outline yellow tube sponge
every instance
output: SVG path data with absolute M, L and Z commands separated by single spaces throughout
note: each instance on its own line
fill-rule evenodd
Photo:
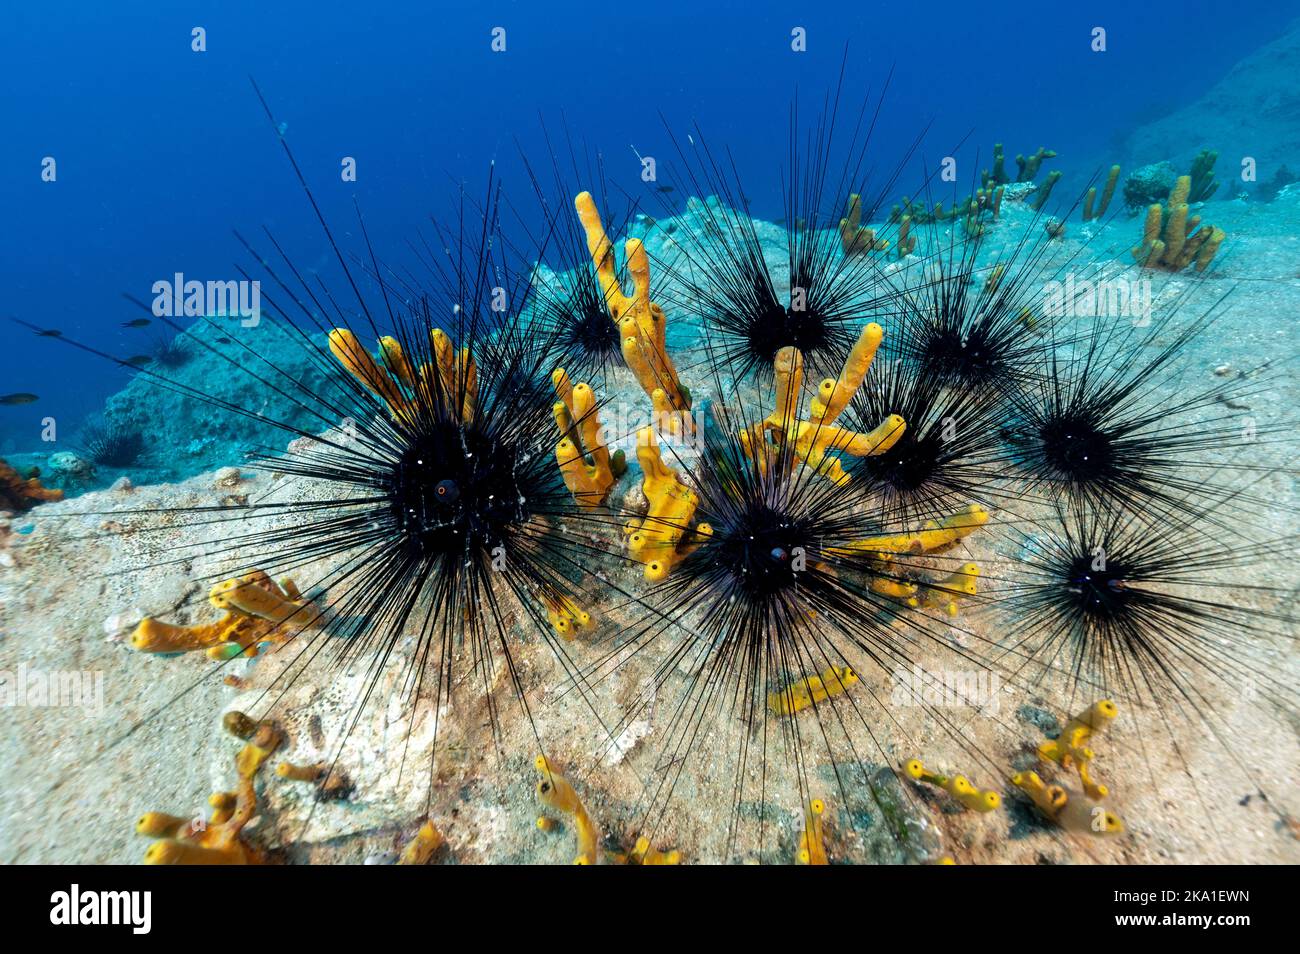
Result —
M 576 829 L 578 854 L 575 859 L 575 864 L 595 864 L 598 860 L 599 831 L 570 783 L 556 771 L 544 755 L 539 755 L 535 761 L 535 767 L 541 776 L 536 787 L 536 795 L 542 803 L 553 810 L 565 813 L 572 817 Z
M 1050 818 L 1055 819 L 1068 802 L 1068 796 L 1064 789 L 1057 785 L 1047 785 L 1033 770 L 1014 774 L 1011 779 L 1013 785 L 1025 792 L 1039 809 Z
M 449 337 L 440 329 L 434 328 L 430 333 L 434 363 L 414 370 L 396 338 L 384 337 L 379 340 L 379 361 L 364 348 L 354 333 L 347 329 L 333 329 L 328 336 L 329 350 L 344 368 L 365 387 L 384 401 L 396 421 L 410 421 L 420 398 L 428 406 L 446 407 L 457 420 L 467 423 L 473 419 L 477 400 L 477 381 L 476 366 L 467 347 L 456 351 Z
M 1064 769 L 1076 769 L 1086 795 L 1093 800 L 1101 800 L 1109 794 L 1108 786 L 1091 780 L 1089 765 L 1095 753 L 1085 744 L 1108 726 L 1119 712 L 1113 700 L 1099 700 L 1083 712 L 1073 717 L 1057 739 L 1043 742 L 1038 748 L 1038 755 L 1045 760 L 1057 763 Z
M 822 819 L 825 809 L 824 802 L 820 799 L 812 799 L 804 813 L 804 829 L 801 834 L 797 858 L 798 865 L 829 865 L 828 858 L 825 846 L 825 833 Z
M 1142 243 L 1132 249 L 1132 256 L 1141 267 L 1176 272 L 1194 264 L 1196 272 L 1204 271 L 1210 264 L 1227 235 L 1223 230 L 1208 224 L 1202 225 L 1200 216 L 1190 216 L 1188 200 L 1191 188 L 1191 176 L 1182 176 L 1177 179 L 1166 206 L 1154 204 L 1149 207 L 1144 224 Z
M 206 823 L 201 819 L 187 820 L 161 812 L 147 812 L 138 819 L 135 827 L 136 833 L 157 839 L 147 850 L 144 858 L 145 864 L 234 865 L 257 864 L 264 862 L 262 854 L 243 840 L 240 835 L 256 813 L 255 775 L 266 759 L 279 745 L 283 736 L 272 723 L 252 723 L 257 729 L 235 759 L 240 782 L 235 793 L 214 793 L 208 801 L 214 810 Z M 246 716 L 236 722 L 241 726 L 250 721 Z M 235 721 L 227 720 L 227 725 L 234 725 Z
M 408 412 L 408 402 L 396 378 L 377 363 L 350 329 L 334 329 L 328 333 L 328 345 L 332 354 L 347 371 L 371 392 L 382 398 L 396 418 Z
M 914 597 L 914 605 L 940 609 L 954 617 L 958 615 L 958 599 L 976 595 L 979 572 L 978 565 L 972 562 L 964 564 L 951 574 L 940 581 L 926 584 L 918 596 Z
M 652 428 L 646 427 L 638 432 L 637 456 L 643 472 L 642 488 L 648 503 L 647 516 L 629 523 L 629 553 L 643 565 L 646 579 L 656 581 L 663 579 L 699 542 L 695 534 L 688 534 L 699 501 L 697 495 L 679 480 L 676 472 L 665 464 Z
M 1026 794 L 1045 816 L 1064 829 L 1073 832 L 1102 836 L 1116 835 L 1126 830 L 1123 822 L 1115 812 L 1101 805 L 1090 805 L 1087 801 L 1072 798 L 1063 786 L 1046 784 L 1035 772 L 1027 771 L 1013 775 L 1011 780 L 1014 785 Z
M 613 485 L 626 468 L 622 451 L 611 455 L 602 440 L 596 399 L 592 389 L 586 382 L 573 386 L 564 368 L 557 368 L 552 375 L 553 386 L 561 400 L 553 406 L 553 414 L 562 436 L 556 447 L 557 462 L 566 486 L 583 509 L 593 509 L 603 503 Z
M 883 337 L 883 328 L 873 321 L 865 325 L 845 362 L 838 379 L 824 379 L 810 404 L 810 419 L 829 425 L 835 421 L 861 386 L 872 363 Z
M 929 554 L 945 552 L 988 522 L 989 512 L 980 504 L 971 504 L 961 510 L 938 521 L 927 521 L 923 529 L 919 531 L 874 536 L 850 543 L 848 550 L 863 551 L 883 556 L 905 553 L 916 554 Z
M 541 601 L 546 609 L 549 622 L 558 635 L 567 640 L 575 639 L 580 629 L 588 628 L 592 622 L 592 615 L 583 609 L 570 597 L 551 588 L 545 588 L 540 591 Z
M 649 260 L 643 244 L 637 239 L 629 239 L 625 244 L 627 270 L 633 282 L 633 295 L 625 294 L 617 272 L 614 252 L 591 194 L 584 191 L 575 197 L 575 206 L 611 317 L 619 329 L 622 355 L 648 397 L 660 389 L 670 416 L 663 422 L 671 433 L 690 432 L 690 398 L 666 349 L 666 315 L 659 305 L 651 301 Z
M 874 229 L 861 227 L 862 207 L 860 194 L 850 194 L 845 218 L 839 221 L 839 233 L 843 251 L 846 256 L 863 255 L 871 252 L 886 251 L 889 247 L 889 241 L 875 238 Z
M 631 851 L 626 854 L 616 854 L 611 858 L 619 864 L 651 866 L 673 866 L 680 865 L 682 861 L 682 854 L 679 850 L 659 851 L 653 848 L 649 839 L 642 835 L 636 841 Z
M 792 715 L 812 706 L 843 694 L 858 681 L 858 677 L 850 666 L 830 666 L 821 674 L 804 677 L 778 692 L 768 693 L 768 707 L 774 713 L 780 715 Z
M 1118 180 L 1121 168 L 1117 163 L 1110 168 L 1104 188 L 1102 192 L 1100 204 L 1094 208 L 1097 192 L 1096 187 L 1090 187 L 1086 196 L 1082 213 L 1082 217 L 1085 222 L 1103 217 L 1113 196 Z
M 905 772 L 914 779 L 942 789 L 950 794 L 965 807 L 978 812 L 985 813 L 995 810 L 1001 805 L 1001 797 L 993 790 L 980 790 L 961 775 L 948 776 L 932 772 L 926 769 L 920 760 L 912 759 L 904 764 Z
M 873 323 L 864 327 L 837 379 L 824 379 L 811 403 L 810 420 L 801 420 L 803 365 L 801 352 L 792 346 L 779 349 L 774 361 L 775 409 L 764 421 L 742 432 L 740 438 L 745 452 L 764 470 L 783 460 L 788 467 L 801 462 L 841 486 L 851 480 L 837 455 L 845 453 L 856 458 L 884 453 L 902 437 L 907 425 L 901 416 L 891 414 L 871 432 L 860 433 L 832 425 L 862 383 L 882 337 L 880 326 Z
M 896 248 L 897 255 L 900 259 L 912 254 L 917 244 L 917 238 L 911 232 L 912 216 L 904 215 L 900 218 L 898 238 Z
M 400 344 L 396 339 L 390 336 L 384 336 L 379 339 L 380 360 L 386 370 L 408 389 L 414 389 L 416 380 L 415 371 L 406 357 Z
M 152 653 L 177 653 L 205 650 L 211 659 L 226 659 L 238 655 L 256 656 L 262 643 L 281 643 L 303 631 L 319 618 L 319 610 L 302 598 L 293 582 L 286 578 L 278 584 L 262 571 L 258 570 L 219 583 L 210 590 L 209 603 L 225 612 L 222 618 L 214 622 L 189 626 L 168 624 L 147 616 L 138 624 L 130 639 L 131 646 L 138 651 Z

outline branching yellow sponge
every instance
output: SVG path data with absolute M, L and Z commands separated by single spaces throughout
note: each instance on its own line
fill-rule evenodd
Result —
M 1182 176 L 1177 179 L 1169 197 L 1167 210 L 1158 203 L 1150 206 L 1145 220 L 1142 243 L 1131 250 L 1135 260 L 1141 267 L 1176 272 L 1194 263 L 1196 272 L 1203 272 L 1213 259 L 1226 236 L 1224 230 L 1208 225 L 1202 225 L 1200 215 L 1190 215 L 1188 200 L 1191 187 L 1191 176 Z
M 1095 835 L 1115 835 L 1124 831 L 1124 824 L 1116 813 L 1100 805 L 1091 805 L 1085 800 L 1071 798 L 1063 786 L 1045 783 L 1035 772 L 1027 771 L 1014 774 L 1011 780 L 1014 785 L 1026 794 L 1044 815 L 1066 830 Z
M 539 755 L 535 761 L 535 766 L 541 777 L 536 786 L 536 794 L 540 801 L 549 808 L 569 815 L 573 820 L 577 834 L 578 853 L 575 859 L 575 864 L 596 864 L 599 858 L 599 831 L 570 783 L 554 769 L 545 756 Z
M 238 865 L 262 863 L 264 859 L 261 853 L 241 839 L 241 833 L 256 814 L 255 775 L 283 740 L 281 732 L 271 723 L 257 723 L 240 713 L 230 713 L 224 722 L 231 731 L 239 735 L 251 730 L 251 736 L 235 759 L 239 780 L 237 792 L 216 792 L 208 799 L 213 811 L 206 823 L 200 819 L 191 820 L 159 812 L 148 812 L 138 819 L 135 830 L 138 834 L 157 839 L 145 853 L 145 864 Z
M 675 565 L 712 533 L 708 523 L 690 528 L 699 502 L 697 495 L 680 481 L 676 472 L 665 464 L 652 428 L 646 427 L 638 432 L 637 458 L 643 472 L 643 491 L 649 504 L 646 517 L 632 520 L 627 526 L 629 553 L 644 565 L 645 578 L 655 582 L 664 579 Z
M 211 659 L 227 659 L 239 655 L 256 656 L 262 643 L 281 643 L 293 637 L 317 621 L 320 614 L 313 604 L 303 599 L 294 583 L 286 577 L 277 584 L 264 571 L 256 570 L 241 577 L 230 579 L 216 585 L 210 590 L 209 601 L 215 607 L 225 611 L 223 617 L 215 622 L 188 626 L 172 625 L 147 616 L 138 624 L 129 641 L 135 650 L 151 653 L 176 653 L 205 650 Z
M 906 426 L 902 416 L 890 415 L 868 434 L 837 427 L 834 423 L 863 382 L 883 335 L 880 325 L 872 323 L 865 326 L 837 378 L 823 380 L 810 404 L 809 419 L 801 419 L 803 375 L 803 360 L 798 348 L 786 347 L 779 350 L 774 361 L 775 409 L 765 420 L 741 432 L 740 439 L 745 452 L 764 470 L 779 464 L 792 467 L 797 463 L 802 463 L 841 486 L 851 480 L 837 455 L 843 453 L 855 457 L 873 456 L 884 453 L 901 438 Z
M 891 244 L 886 240 L 876 238 L 874 230 L 861 226 L 862 209 L 861 196 L 855 193 L 850 195 L 845 217 L 839 221 L 839 233 L 843 251 L 846 256 L 865 255 L 874 252 L 887 251 Z
M 666 316 L 662 308 L 651 300 L 648 256 L 640 239 L 628 239 L 625 245 L 626 264 L 633 283 L 633 295 L 625 294 L 618 275 L 613 248 L 601 221 L 599 212 L 590 193 L 584 191 L 575 198 L 575 206 L 612 320 L 617 324 L 621 338 L 621 348 L 625 361 L 656 408 L 667 415 L 662 419 L 671 433 L 690 433 L 690 394 L 680 380 L 666 348 Z
M 829 666 L 822 674 L 805 677 L 778 692 L 768 693 L 768 708 L 776 715 L 792 715 L 812 706 L 843 694 L 858 681 L 858 677 L 850 666 Z
M 984 813 L 996 810 L 1001 804 L 1001 798 L 995 791 L 978 789 L 968 779 L 960 775 L 948 776 L 928 771 L 919 760 L 913 759 L 905 763 L 904 768 L 908 775 L 914 779 L 945 790 L 965 807 L 978 812 Z
M 596 398 L 591 387 L 584 382 L 574 386 L 563 368 L 557 368 L 552 375 L 552 383 L 561 400 L 553 405 L 553 414 L 562 436 L 556 447 L 556 457 L 564 482 L 579 504 L 585 509 L 593 509 L 603 503 L 616 480 L 626 469 L 624 454 L 620 450 L 612 456 L 602 440 Z
M 828 865 L 828 858 L 825 846 L 825 833 L 822 819 L 825 809 L 824 802 L 820 799 L 813 799 L 804 811 L 804 829 L 801 834 L 797 856 L 797 863 L 801 865 Z
M 1045 741 L 1038 748 L 1038 755 L 1045 760 L 1055 762 L 1065 769 L 1076 769 L 1088 798 L 1100 801 L 1110 793 L 1106 785 L 1092 781 L 1089 772 L 1089 765 L 1095 753 L 1085 744 L 1108 726 L 1118 713 L 1115 703 L 1110 700 L 1099 700 L 1082 713 L 1073 717 L 1058 739 Z
M 445 842 L 445 838 L 442 834 L 430 820 L 426 820 L 411 840 L 403 847 L 396 864 L 401 865 L 426 865 L 434 855 Z

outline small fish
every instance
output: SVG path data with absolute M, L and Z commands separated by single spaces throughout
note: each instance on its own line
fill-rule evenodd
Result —
M 134 320 L 122 323 L 122 327 L 127 328 L 140 328 L 148 326 L 152 323 L 150 319 L 144 318 L 134 319 Z
M 47 329 L 43 330 L 36 331 L 37 336 L 57 338 L 62 336 L 63 332 L 57 329 Z
M 125 359 L 123 363 L 138 368 L 143 367 L 151 363 L 153 359 L 147 355 L 137 355 Z
M 215 339 L 215 343 L 220 344 L 231 344 L 231 339 L 227 337 L 219 337 Z
M 23 405 L 32 403 L 39 400 L 38 395 L 30 393 L 21 392 L 0 396 L 0 405 Z
M 657 187 L 657 191 L 664 193 L 670 193 L 676 190 L 672 185 L 662 185 Z

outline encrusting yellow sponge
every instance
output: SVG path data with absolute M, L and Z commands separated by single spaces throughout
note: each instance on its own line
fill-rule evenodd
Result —
M 210 590 L 209 601 L 214 607 L 225 611 L 225 615 L 215 622 L 188 626 L 171 625 L 148 616 L 140 622 L 130 638 L 130 645 L 138 651 L 152 653 L 181 653 L 203 649 L 211 659 L 228 659 L 238 655 L 257 656 L 261 643 L 281 643 L 302 632 L 319 619 L 320 611 L 302 597 L 294 583 L 286 578 L 277 583 L 261 570 L 255 570 L 241 577 L 230 579 L 216 585 Z
M 822 818 L 825 808 L 824 802 L 820 799 L 812 799 L 804 813 L 804 829 L 801 834 L 797 858 L 797 863 L 801 865 L 829 865 L 828 858 L 825 847 L 824 829 Z
M 555 770 L 544 755 L 539 755 L 535 761 L 535 766 L 541 777 L 536 787 L 536 795 L 543 804 L 557 811 L 570 815 L 576 828 L 578 853 L 575 859 L 575 864 L 596 864 L 599 858 L 599 831 L 570 783 Z
M 426 820 L 411 841 L 406 844 L 400 854 L 396 864 L 401 865 L 425 865 L 445 842 L 445 838 L 430 820 Z
M 575 197 L 574 203 L 611 317 L 619 328 L 622 355 L 647 396 L 651 396 L 656 408 L 668 414 L 661 422 L 668 433 L 689 433 L 692 428 L 689 415 L 691 405 L 689 392 L 681 382 L 665 347 L 666 315 L 660 306 L 650 300 L 650 277 L 648 256 L 640 240 L 633 238 L 625 243 L 627 270 L 633 281 L 633 295 L 625 294 L 618 275 L 613 248 L 601 221 L 599 212 L 590 193 L 585 191 Z M 662 395 L 656 400 L 655 391 L 662 391 Z
M 858 677 L 850 666 L 831 666 L 819 675 L 812 675 L 799 680 L 782 690 L 768 694 L 768 707 L 774 713 L 780 715 L 792 715 L 814 705 L 843 694 L 858 681 Z
M 979 790 L 962 775 L 948 776 L 934 773 L 926 769 L 920 760 L 912 759 L 904 764 L 905 772 L 914 779 L 945 790 L 966 808 L 983 813 L 994 811 L 1001 805 L 1001 797 L 993 790 Z

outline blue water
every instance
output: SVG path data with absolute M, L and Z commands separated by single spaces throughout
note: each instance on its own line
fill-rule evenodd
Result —
M 1264 43 L 1300 11 L 1293 3 L 1093 2 L 1065 12 L 1049 4 L 704 3 L 659 0 L 649 3 L 195 3 L 140 1 L 127 4 L 31 4 L 6 8 L 0 42 L 4 251 L 0 264 L 4 302 L 0 310 L 124 358 L 147 350 L 161 329 L 123 329 L 121 323 L 141 316 L 121 293 L 149 300 L 152 283 L 178 272 L 202 280 L 235 278 L 234 263 L 249 264 L 230 233 L 271 226 L 301 265 L 331 270 L 322 239 L 248 82 L 251 73 L 267 94 L 325 210 L 350 245 L 355 237 L 354 195 L 382 255 L 398 255 L 429 214 L 446 216 L 457 180 L 481 189 L 491 160 L 515 195 L 527 194 L 515 147 L 542 158 L 540 115 L 555 129 L 563 115 L 575 136 L 604 153 L 612 180 L 637 189 L 637 156 L 671 153 L 659 114 L 681 135 L 697 120 L 714 144 L 732 149 L 757 215 L 780 217 L 779 167 L 786 150 L 788 101 L 797 86 L 810 110 L 837 77 L 845 43 L 849 44 L 848 100 L 895 71 L 877 139 L 886 163 L 932 121 L 924 152 L 931 165 L 970 132 L 965 157 L 1005 141 L 1009 157 L 1045 144 L 1062 154 L 1055 167 L 1084 176 L 1104 163 L 1126 129 L 1196 99 L 1240 58 Z M 0 409 L 0 453 L 35 448 L 46 415 L 72 427 L 126 381 L 123 370 L 6 323 L 0 358 L 0 393 L 33 392 L 39 402 Z M 1108 30 L 1107 53 L 1089 51 L 1092 27 Z M 358 182 L 340 181 L 343 156 L 357 158 Z M 790 30 L 806 27 L 808 52 L 790 51 Z M 191 28 L 206 28 L 207 52 L 191 51 Z M 506 28 L 506 52 L 492 53 L 490 30 Z M 45 156 L 57 161 L 57 181 L 40 181 Z

